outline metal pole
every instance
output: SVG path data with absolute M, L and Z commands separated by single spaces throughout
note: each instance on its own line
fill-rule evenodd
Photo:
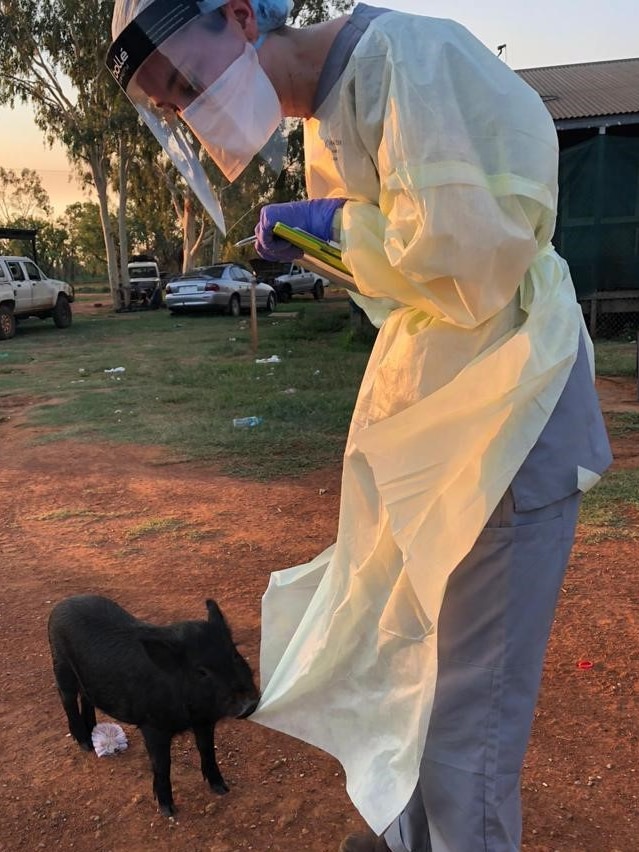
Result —
M 257 355 L 258 347 L 257 312 L 256 305 L 256 281 L 251 282 L 250 299 L 251 333 L 252 346 L 253 353 Z

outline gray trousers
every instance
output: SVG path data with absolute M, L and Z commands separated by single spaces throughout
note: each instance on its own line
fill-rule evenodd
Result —
M 545 652 L 558 595 L 574 536 L 581 493 L 532 511 L 516 513 L 510 488 L 466 559 L 456 568 L 448 583 L 439 623 L 438 674 L 434 704 L 417 788 L 405 809 L 384 835 L 392 852 L 516 852 L 521 846 L 520 774 L 533 720 Z

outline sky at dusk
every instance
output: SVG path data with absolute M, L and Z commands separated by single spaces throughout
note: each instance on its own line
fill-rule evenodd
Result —
M 639 57 L 639 6 L 636 0 L 538 0 L 534 3 L 527 0 L 390 0 L 383 6 L 404 11 L 455 19 L 467 27 L 495 53 L 498 45 L 506 44 L 505 59 L 513 69 Z M 88 198 L 70 180 L 72 173 L 63 149 L 59 146 L 49 149 L 42 133 L 34 125 L 28 108 L 11 109 L 0 106 L 0 125 L 4 131 L 0 138 L 0 166 L 17 170 L 27 167 L 38 170 L 57 214 L 61 214 L 67 204 Z

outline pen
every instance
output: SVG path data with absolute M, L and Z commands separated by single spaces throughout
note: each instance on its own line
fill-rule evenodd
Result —
M 250 235 L 252 236 L 241 239 L 234 244 L 234 247 L 240 247 L 255 243 L 256 238 L 255 235 Z

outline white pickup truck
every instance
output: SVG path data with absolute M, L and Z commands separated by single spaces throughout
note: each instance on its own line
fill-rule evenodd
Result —
M 315 300 L 323 299 L 325 288 L 328 284 L 328 279 L 307 270 L 296 263 L 280 263 L 256 258 L 249 261 L 259 279 L 271 285 L 275 290 L 279 301 L 288 302 L 294 295 L 307 294 L 312 294 Z
M 47 277 L 30 258 L 16 256 L 0 256 L 0 340 L 12 338 L 15 334 L 17 320 L 29 317 L 52 318 L 57 328 L 66 328 L 71 325 L 72 318 L 71 304 L 74 300 L 74 291 L 72 286 L 64 282 Z
M 161 275 L 157 261 L 154 257 L 147 255 L 134 255 L 128 263 L 128 271 L 130 283 L 130 291 L 131 301 L 135 302 L 154 308 L 160 307 L 162 302 L 162 296 Z

